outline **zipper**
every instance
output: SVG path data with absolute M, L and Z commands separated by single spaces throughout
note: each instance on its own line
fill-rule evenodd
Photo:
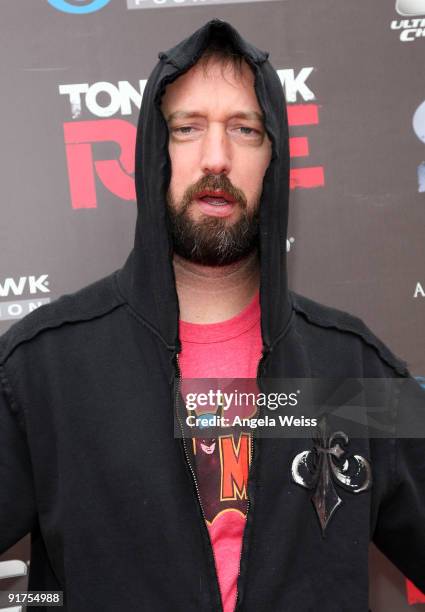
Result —
M 240 606 L 238 585 L 241 569 L 241 565 L 244 549 L 248 538 L 247 529 L 247 521 L 251 503 L 250 502 L 250 497 L 248 494 L 247 504 L 246 521 L 244 529 L 242 543 L 239 560 L 239 566 L 237 578 L 237 586 L 235 607 L 234 612 L 238 610 Z M 249 490 L 249 486 L 251 478 L 252 469 L 254 452 L 254 445 L 256 438 L 252 433 L 249 434 L 250 440 L 250 457 L 248 481 L 247 488 L 247 493 Z M 263 353 L 258 364 L 256 380 L 259 389 L 261 390 L 260 382 L 261 374 L 267 356 L 269 351 L 265 350 Z
M 198 501 L 204 521 L 204 526 L 207 531 L 208 540 L 214 561 L 214 570 L 216 581 L 216 589 L 219 595 L 219 612 L 223 612 L 221 593 L 216 568 L 216 559 L 206 523 L 206 517 L 200 494 L 197 478 L 189 457 L 182 422 L 180 416 L 179 409 L 181 386 L 181 373 L 179 364 L 178 353 L 175 354 L 175 362 L 178 378 L 178 382 L 175 401 L 176 412 L 182 436 L 184 452 L 187 464 L 190 470 L 195 487 Z
M 201 498 L 198 483 L 195 472 L 190 461 L 179 411 L 179 401 L 182 381 L 179 363 L 179 354 L 175 353 L 175 365 L 177 373 L 178 382 L 175 401 L 176 412 L 182 436 L 183 445 L 186 461 L 190 470 L 195 487 L 198 501 L 204 521 L 204 525 L 207 530 L 208 539 L 214 561 L 214 569 L 216 580 L 216 585 L 219 595 L 219 612 L 223 612 L 222 600 L 221 595 L 216 568 L 216 559 L 213 546 L 212 546 L 206 522 L 206 517 Z M 243 538 L 239 560 L 239 566 L 236 584 L 236 599 L 234 612 L 237 612 L 240 603 L 238 585 L 240 574 L 243 551 L 245 547 L 247 538 L 247 523 L 245 523 Z M 249 490 L 249 486 L 251 478 L 253 457 L 254 455 L 254 444 L 256 437 L 250 432 L 250 456 L 249 471 L 247 487 L 247 493 Z M 258 387 L 261 390 L 260 380 L 265 361 L 270 351 L 266 349 L 263 353 L 258 365 L 256 379 Z M 250 505 L 250 498 L 248 494 L 247 504 L 246 521 L 247 521 Z
M 238 584 L 240 575 L 242 558 L 243 554 L 243 550 L 246 538 L 245 532 L 246 532 L 247 523 L 245 523 L 241 547 L 240 552 L 238 573 L 236 582 L 237 586 L 235 607 L 234 610 L 236 611 L 239 605 L 239 595 Z M 253 455 L 254 437 L 252 433 L 249 433 L 250 449 L 250 456 L 249 469 L 247 489 L 247 494 L 249 489 L 249 478 L 253 459 Z M 247 495 L 247 508 L 245 517 L 247 522 L 250 506 L 250 497 L 251 496 Z

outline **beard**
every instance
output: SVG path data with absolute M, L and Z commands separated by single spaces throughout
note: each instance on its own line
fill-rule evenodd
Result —
M 170 192 L 167 193 L 167 201 L 168 223 L 173 245 L 174 252 L 185 259 L 199 264 L 213 266 L 221 266 L 230 264 L 240 261 L 250 254 L 258 247 L 259 225 L 259 197 L 250 213 L 247 209 L 247 200 L 243 191 L 234 186 L 226 175 L 210 175 L 205 176 L 186 190 L 180 203 L 174 202 Z M 197 194 L 204 190 L 225 191 L 235 200 L 235 204 L 240 210 L 240 215 L 236 222 L 229 223 L 226 218 L 203 215 L 200 219 L 196 220 L 191 219 L 189 208 Z

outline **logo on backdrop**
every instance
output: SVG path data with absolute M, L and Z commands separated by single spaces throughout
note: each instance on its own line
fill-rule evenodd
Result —
M 286 249 L 287 253 L 291 252 L 291 251 L 294 247 L 295 242 L 295 238 L 292 236 L 286 239 Z
M 396 9 L 399 14 L 405 16 L 425 15 L 425 0 L 397 0 L 396 5 Z
M 75 14 L 86 14 L 95 12 L 105 7 L 112 0 L 47 0 L 49 4 L 58 10 L 68 13 Z
M 90 83 L 59 84 L 59 92 L 68 102 L 67 107 L 71 120 L 64 123 L 64 138 L 72 209 L 97 208 L 98 192 L 102 187 L 122 200 L 134 201 L 136 197 L 133 177 L 136 128 L 133 123 L 125 118 L 137 113 L 140 108 L 146 80 L 139 80 L 137 86 L 125 81 L 120 81 L 116 84 L 105 81 Z M 299 70 L 285 69 L 277 71 L 288 101 L 288 121 L 294 134 L 290 139 L 290 154 L 293 161 L 290 176 L 291 188 L 319 188 L 325 185 L 324 166 L 306 164 L 304 159 L 310 157 L 309 138 L 304 135 L 305 129 L 319 125 L 319 106 L 316 102 L 316 97 L 308 82 L 314 67 L 304 67 Z
M 425 99 L 418 107 L 415 112 L 413 116 L 413 129 L 417 137 L 425 144 Z M 418 192 L 425 192 L 425 161 L 422 161 L 418 166 L 417 170 L 418 186 Z
M 21 578 L 26 577 L 28 573 L 28 567 L 30 563 L 29 561 L 25 562 L 17 559 L 12 560 L 0 561 L 0 580 L 7 580 Z M 0 612 L 9 612 L 13 611 L 18 612 L 22 612 L 22 607 L 17 607 L 11 608 L 9 607 L 0 609 Z M 4 585 L 2 590 L 6 590 L 6 585 Z
M 409 17 L 406 19 L 396 19 L 391 22 L 391 29 L 394 30 L 399 31 L 399 39 L 403 42 L 411 42 L 425 37 L 425 0 L 396 0 L 396 10 L 402 17 Z
M 127 0 L 127 9 L 147 9 L 169 7 L 205 5 L 230 4 L 245 2 L 260 2 L 263 0 Z
M 413 298 L 425 298 L 425 284 L 421 284 L 421 282 L 417 282 L 415 286 L 413 294 Z
M 21 318 L 46 303 L 50 302 L 50 297 L 45 296 L 50 292 L 48 274 L 43 274 L 38 276 L 33 275 L 27 276 L 22 276 L 18 278 L 8 277 L 0 280 L 0 312 L 0 320 L 9 320 Z

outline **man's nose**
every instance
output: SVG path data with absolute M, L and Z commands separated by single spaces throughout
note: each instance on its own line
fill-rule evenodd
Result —
M 230 144 L 224 126 L 214 125 L 209 127 L 204 137 L 202 145 L 202 153 L 201 168 L 204 174 L 228 174 L 231 168 L 230 149 Z

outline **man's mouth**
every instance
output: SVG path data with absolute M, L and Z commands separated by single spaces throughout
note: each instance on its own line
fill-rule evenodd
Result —
M 195 195 L 195 199 L 217 207 L 235 204 L 235 200 L 231 195 L 224 191 L 205 190 Z

